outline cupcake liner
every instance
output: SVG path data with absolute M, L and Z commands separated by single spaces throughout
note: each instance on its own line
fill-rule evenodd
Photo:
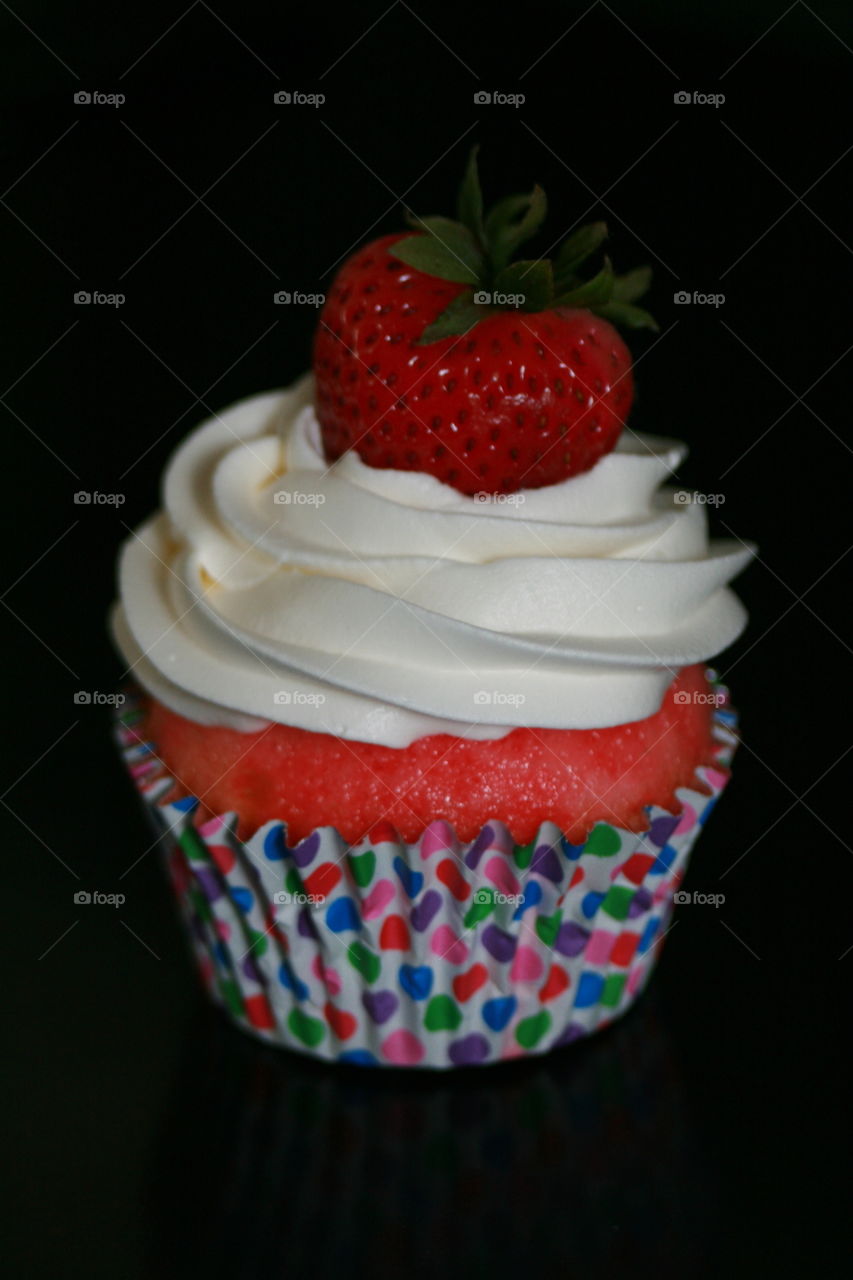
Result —
M 696 785 L 677 790 L 678 811 L 647 806 L 648 828 L 639 834 L 599 821 L 582 845 L 572 845 L 553 822 L 543 822 L 533 842 L 518 846 L 502 821 L 489 821 L 472 842 L 461 842 L 448 822 L 430 822 L 417 843 L 407 843 L 385 822 L 356 844 L 349 844 L 331 827 L 320 828 L 291 848 L 283 822 L 270 820 L 245 842 L 237 837 L 238 816 L 230 812 L 195 825 L 196 798 L 168 801 L 175 782 L 133 728 L 141 712 L 132 691 L 117 715 L 121 752 L 165 847 L 170 874 L 203 979 L 211 995 L 240 1027 L 267 1042 L 328 1060 L 379 1066 L 442 1068 L 476 1065 L 540 1054 L 582 1038 L 624 1013 L 642 990 L 657 958 L 691 847 L 728 778 L 738 721 L 720 685 L 714 719 L 714 764 L 696 769 Z

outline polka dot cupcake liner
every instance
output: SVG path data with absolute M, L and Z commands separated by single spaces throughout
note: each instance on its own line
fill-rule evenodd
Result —
M 728 779 L 728 767 L 737 742 L 737 718 L 722 687 L 717 686 L 714 764 L 696 769 L 696 786 L 678 789 L 678 812 L 647 806 L 648 827 L 641 835 L 599 821 L 581 846 L 570 843 L 555 824 L 545 821 L 530 844 L 516 844 L 503 822 L 488 822 L 473 842 L 461 842 L 448 822 L 434 820 L 415 844 L 404 843 L 390 824 L 382 822 L 357 844 L 349 844 L 331 827 L 318 829 L 292 847 L 282 821 L 269 821 L 246 841 L 237 838 L 238 816 L 232 812 L 196 823 L 197 799 L 167 800 L 175 785 L 156 757 L 156 745 L 141 741 L 133 726 L 142 714 L 132 693 L 117 714 L 121 752 L 167 852 L 168 868 L 206 988 L 236 1024 L 264 1041 L 327 1060 L 374 1066 L 446 1068 L 484 1064 L 547 1052 L 586 1036 L 624 1013 L 643 989 L 657 957 L 692 845 Z

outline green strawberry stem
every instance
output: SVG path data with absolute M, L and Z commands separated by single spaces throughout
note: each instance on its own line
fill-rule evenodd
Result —
M 448 336 L 464 334 L 488 314 L 512 308 L 531 313 L 558 307 L 585 308 L 620 326 L 634 329 L 658 327 L 651 315 L 635 303 L 650 287 L 651 269 L 644 266 L 617 277 L 607 256 L 598 272 L 587 279 L 578 274 L 608 237 L 606 223 L 596 222 L 578 228 L 563 242 L 553 262 L 547 259 L 514 259 L 518 250 L 539 231 L 547 213 L 545 192 L 537 184 L 530 193 L 503 197 L 485 213 L 475 145 L 470 154 L 459 193 L 456 220 L 441 216 L 419 217 L 408 212 L 407 221 L 418 234 L 408 234 L 394 244 L 394 256 L 423 273 L 467 286 L 424 331 L 419 343 L 428 344 Z

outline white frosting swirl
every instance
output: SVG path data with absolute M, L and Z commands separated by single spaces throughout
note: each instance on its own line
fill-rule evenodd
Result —
M 252 729 L 274 720 L 357 740 L 403 746 L 425 733 L 444 732 L 480 738 L 498 738 L 517 725 L 565 728 L 604 727 L 654 714 L 677 669 L 715 654 L 735 640 L 745 624 L 745 611 L 725 585 L 749 560 L 753 548 L 730 542 L 708 543 L 704 505 L 678 504 L 661 484 L 687 452 L 676 442 L 624 432 L 616 449 L 581 476 L 502 500 L 471 498 L 423 473 L 373 469 L 349 452 L 331 466 L 324 460 L 308 377 L 286 391 L 247 399 L 196 429 L 171 458 L 164 482 L 164 512 L 141 527 L 123 548 L 115 637 L 139 681 L 170 707 L 197 721 Z

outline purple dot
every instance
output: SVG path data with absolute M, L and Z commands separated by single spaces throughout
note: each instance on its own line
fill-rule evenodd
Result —
M 680 817 L 667 816 L 654 819 L 651 825 L 649 833 L 649 841 L 659 847 L 663 847 L 667 842 L 670 836 L 680 821 Z
M 384 990 L 373 992 L 365 992 L 362 996 L 362 1002 L 368 1014 L 374 1022 L 381 1025 L 389 1019 L 397 1009 L 399 1002 L 395 993 L 389 990 Z
M 213 902 L 223 896 L 224 891 L 219 876 L 213 871 L 204 867 L 194 867 L 194 873 L 207 900 Z
M 483 827 L 477 838 L 464 858 L 465 865 L 472 870 L 476 868 L 484 852 L 491 847 L 494 839 L 494 834 L 492 828 L 488 825 Z
M 454 1042 L 449 1046 L 448 1053 L 449 1058 L 452 1063 L 459 1066 L 479 1064 L 486 1060 L 489 1054 L 489 1044 L 487 1038 L 478 1033 L 473 1033 Z
M 419 932 L 423 932 L 429 925 L 441 906 L 441 895 L 435 890 L 429 890 L 420 901 L 412 910 L 410 914 L 410 920 L 414 929 Z
M 494 925 L 488 925 L 482 935 L 482 943 L 486 950 L 499 962 L 507 962 L 513 958 L 516 950 L 516 939 Z
M 628 914 L 628 919 L 635 919 L 639 916 L 644 914 L 651 908 L 653 900 L 652 895 L 646 888 L 639 888 L 629 905 Z
M 299 868 L 303 868 L 307 866 L 313 861 L 317 854 L 320 843 L 320 837 L 319 833 L 315 831 L 295 847 L 292 854 L 294 862 Z
M 552 1044 L 551 1048 L 558 1048 L 572 1043 L 584 1037 L 587 1033 L 584 1028 L 577 1024 L 572 1023 L 564 1030 Z
M 559 858 L 552 846 L 543 845 L 538 847 L 534 853 L 530 866 L 530 872 L 539 874 L 558 885 L 562 879 L 563 871 Z
M 574 923 L 569 922 L 561 925 L 554 943 L 554 950 L 567 957 L 576 957 L 582 953 L 590 936 L 589 931 Z
M 300 909 L 298 914 L 297 927 L 299 935 L 308 938 L 315 939 L 317 935 L 312 916 L 310 907 L 306 905 Z
M 244 958 L 241 963 L 241 967 L 242 971 L 247 978 L 258 983 L 262 982 L 261 976 L 253 958 L 250 954 Z

